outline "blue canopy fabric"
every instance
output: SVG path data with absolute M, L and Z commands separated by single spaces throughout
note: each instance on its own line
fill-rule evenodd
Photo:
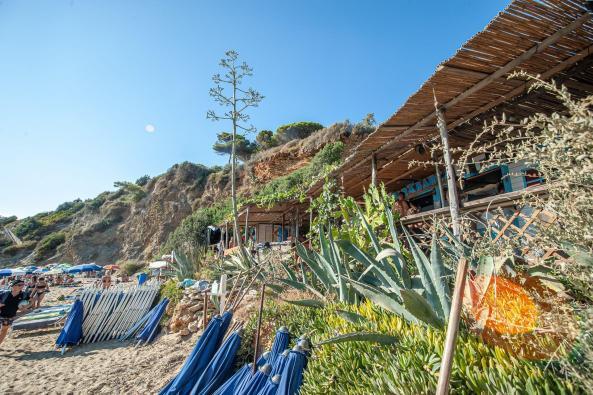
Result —
M 213 395 L 234 395 L 236 390 L 239 388 L 242 388 L 244 382 L 248 381 L 252 375 L 252 364 L 246 364 L 242 367 L 221 386 L 215 391 Z
M 66 319 L 65 324 L 60 333 L 56 341 L 56 347 L 64 347 L 70 345 L 77 345 L 81 339 L 82 335 L 83 308 L 83 304 L 81 300 L 76 300 L 73 305 Z
M 290 333 L 286 327 L 281 327 L 276 333 L 268 361 L 269 363 L 273 365 L 277 357 L 288 347 L 290 339 Z
M 82 265 L 77 265 L 72 267 L 65 270 L 67 274 L 73 274 L 77 273 L 95 271 L 100 271 L 104 269 L 100 266 L 95 264 L 80 264 Z
M 170 299 L 164 298 L 159 304 L 155 310 L 152 315 L 148 320 L 144 327 L 136 337 L 136 339 L 143 342 L 148 343 L 152 341 L 156 335 L 158 331 L 160 321 L 163 315 Z
M 289 354 L 290 350 L 291 349 L 286 349 L 284 352 L 277 356 L 277 357 L 273 365 L 271 376 L 279 375 L 283 372 L 285 364 Z
M 224 339 L 224 335 L 227 331 L 231 322 L 233 317 L 233 313 L 230 311 L 225 311 L 222 315 L 221 317 L 222 321 L 221 326 L 221 330 L 222 336 L 221 334 L 220 343 Z
M 40 269 L 38 267 L 34 266 L 27 266 L 22 269 L 27 273 L 25 274 L 33 274 L 36 270 Z
M 196 378 L 200 376 L 211 360 L 217 348 L 219 342 L 219 338 L 222 337 L 221 331 L 222 319 L 220 316 L 215 316 L 208 324 L 204 332 L 201 336 L 176 377 L 167 384 L 159 393 L 160 395 L 169 394 L 187 394 L 192 388 Z
M 239 330 L 230 335 L 217 352 L 192 388 L 191 395 L 210 395 L 216 391 L 225 381 L 229 376 L 232 370 L 237 352 L 241 343 L 241 336 Z
M 265 384 L 261 389 L 256 395 L 274 395 L 277 393 L 278 385 L 281 379 L 281 375 L 271 375 L 269 379 L 267 380 Z
M 17 275 L 21 275 L 28 274 L 23 270 L 25 269 L 13 269 L 10 268 L 6 269 L 0 269 L 0 277 L 5 277 Z
M 146 282 L 148 278 L 148 274 L 146 273 L 140 273 L 137 275 L 138 285 L 142 285 L 145 281 Z
M 242 388 L 235 391 L 235 395 L 251 395 L 255 394 L 261 390 L 264 386 L 269 377 L 272 368 L 270 364 L 265 364 L 248 380 Z
M 303 372 L 306 361 L 306 355 L 301 351 L 294 349 L 301 349 L 297 345 L 289 354 L 286 360 L 284 368 L 282 372 L 280 381 L 278 385 L 277 394 L 280 395 L 293 395 L 297 393 L 302 383 L 303 377 Z

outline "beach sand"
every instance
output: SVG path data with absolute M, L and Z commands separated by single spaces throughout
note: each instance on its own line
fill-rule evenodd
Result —
M 54 345 L 59 333 L 59 328 L 33 331 L 13 331 L 0 346 L 0 394 L 48 393 L 71 394 L 119 393 L 134 394 L 157 393 L 178 371 L 197 340 L 197 335 L 181 341 L 177 335 L 169 334 L 160 335 L 151 345 L 134 348 L 134 342 L 125 342 L 113 341 L 79 345 L 70 349 L 62 356 L 59 351 L 54 351 Z M 56 297 L 72 292 L 72 288 L 60 288 L 54 287 L 47 297 L 44 305 L 57 304 Z

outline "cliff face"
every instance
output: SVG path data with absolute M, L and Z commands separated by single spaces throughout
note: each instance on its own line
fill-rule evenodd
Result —
M 203 166 L 186 162 L 174 166 L 165 173 L 152 179 L 142 187 L 143 197 L 137 200 L 122 191 L 101 194 L 97 198 L 84 202 L 83 208 L 59 223 L 45 224 L 33 231 L 23 235 L 23 248 L 10 248 L 7 252 L 0 248 L 0 266 L 9 266 L 18 263 L 53 262 L 57 261 L 76 262 L 95 262 L 100 265 L 128 259 L 149 260 L 156 256 L 169 235 L 193 210 L 226 197 L 230 188 L 229 177 L 221 172 L 215 172 Z M 65 234 L 65 241 L 47 256 L 40 253 L 40 247 L 48 236 L 58 232 Z M 55 213 L 38 214 L 39 222 L 44 223 Z M 16 230 L 25 219 L 10 224 L 11 229 Z

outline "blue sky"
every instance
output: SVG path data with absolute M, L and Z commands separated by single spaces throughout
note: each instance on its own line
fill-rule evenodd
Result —
M 212 74 L 219 72 L 218 62 L 225 50 L 233 48 L 255 69 L 255 76 L 246 82 L 266 96 L 260 107 L 252 111 L 252 120 L 257 129 L 274 129 L 281 124 L 309 119 L 326 125 L 345 119 L 356 121 L 373 111 L 378 121 L 384 121 L 434 70 L 437 65 L 486 24 L 509 2 L 501 0 L 397 1 L 312 0 L 218 1 L 90 1 L 68 0 L 38 1 L 2 0 L 0 8 L 0 215 L 26 216 L 53 209 L 63 201 L 92 197 L 105 190 L 112 190 L 114 180 L 134 180 L 145 174 L 158 175 L 174 164 L 186 160 L 210 165 L 223 164 L 227 159 L 211 152 L 216 133 L 228 129 L 228 125 L 206 120 L 206 110 L 217 108 L 208 95 Z M 147 124 L 155 125 L 154 133 L 144 131 Z

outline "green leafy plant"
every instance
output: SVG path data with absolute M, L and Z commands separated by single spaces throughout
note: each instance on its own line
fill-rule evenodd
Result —
M 144 263 L 136 261 L 130 260 L 129 260 L 119 263 L 120 271 L 123 274 L 130 276 L 140 271 L 146 266 Z

